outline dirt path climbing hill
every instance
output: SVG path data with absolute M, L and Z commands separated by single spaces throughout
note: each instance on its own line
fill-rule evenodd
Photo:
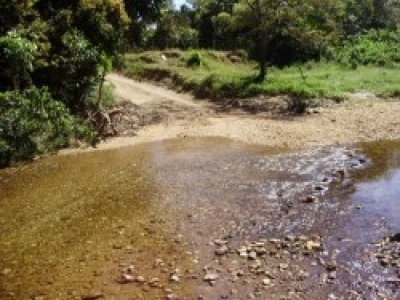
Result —
M 121 75 L 114 73 L 107 75 L 107 80 L 113 84 L 116 88 L 116 93 L 117 99 L 122 100 L 127 100 L 132 102 L 135 104 L 140 105 L 151 102 L 160 102 L 171 101 L 182 105 L 193 106 L 198 106 L 202 105 L 198 103 L 188 94 L 181 94 L 150 83 L 142 82 L 127 78 Z

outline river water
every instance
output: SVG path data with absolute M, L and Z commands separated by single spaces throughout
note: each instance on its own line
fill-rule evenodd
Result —
M 200 294 L 205 299 L 248 299 L 253 297 L 263 299 L 329 299 L 396 299 L 398 295 L 398 268 L 395 264 L 382 266 L 376 256 L 379 247 L 374 244 L 400 231 L 400 142 L 378 142 L 346 147 L 318 147 L 296 153 L 247 145 L 220 138 L 170 140 L 114 150 L 50 157 L 25 166 L 0 170 L 0 299 L 93 299 L 97 296 L 107 299 L 164 299 L 166 293 L 173 292 L 185 299 L 197 299 Z M 255 241 L 270 239 L 287 240 L 277 254 L 255 261 L 264 265 L 262 274 L 254 273 L 250 261 L 241 259 L 234 249 Z M 292 236 L 319 240 L 324 245 L 318 253 L 299 254 L 290 248 Z M 121 284 L 117 280 L 125 268 L 132 265 L 135 275 L 144 275 L 147 283 Z M 229 244 L 229 252 L 221 257 L 214 256 L 216 238 Z M 216 271 L 219 279 L 211 285 L 203 280 L 204 272 Z M 173 283 L 168 276 L 179 269 L 180 283 Z M 232 269 L 240 269 L 245 275 L 233 276 Z M 260 284 L 266 275 L 272 284 Z M 151 278 L 160 280 L 159 286 L 151 283 Z M 300 274 L 307 273 L 306 278 L 298 279 Z

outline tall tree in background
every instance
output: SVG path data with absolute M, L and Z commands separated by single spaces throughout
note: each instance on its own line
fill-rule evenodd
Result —
M 237 0 L 193 0 L 193 8 L 196 14 L 197 23 L 196 27 L 199 32 L 199 38 L 200 42 L 199 46 L 205 48 L 210 48 L 214 47 L 214 43 L 216 39 L 221 40 L 228 38 L 227 34 L 226 19 L 227 14 L 231 14 L 234 4 L 238 2 Z M 223 15 L 219 17 L 220 13 Z
M 196 41 L 198 32 L 191 26 L 192 22 L 191 17 L 185 10 L 177 11 L 173 9 L 167 9 L 162 11 L 162 13 L 156 25 L 154 32 L 149 36 L 148 45 L 151 47 L 155 47 L 162 49 L 173 47 L 186 48 L 193 47 L 197 47 Z
M 269 44 L 277 34 L 284 36 L 290 36 L 298 40 L 306 40 L 310 43 L 318 44 L 322 46 L 327 40 L 332 40 L 338 36 L 337 22 L 341 15 L 343 7 L 340 2 L 333 0 L 288 0 L 284 1 L 268 0 L 241 0 L 234 6 L 233 13 L 233 24 L 238 28 L 246 28 L 256 44 L 257 52 L 257 57 L 259 64 L 259 71 L 258 80 L 263 81 L 267 75 L 267 61 L 266 52 Z
M 400 1 L 396 0 L 344 0 L 346 12 L 344 17 L 341 22 L 345 38 L 350 38 L 371 29 L 379 29 L 386 28 L 394 30 L 400 26 Z
M 140 0 L 124 0 L 125 6 L 126 11 L 129 16 L 131 20 L 129 30 L 127 36 L 129 46 L 143 46 L 144 38 L 144 32 L 148 26 L 157 22 L 161 16 L 161 11 L 167 7 L 172 6 L 172 0 L 150 0 L 146 1 Z

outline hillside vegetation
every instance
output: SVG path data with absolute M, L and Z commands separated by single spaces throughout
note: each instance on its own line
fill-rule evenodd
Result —
M 203 50 L 187 51 L 169 50 L 167 51 L 151 51 L 135 54 L 127 54 L 125 61 L 125 74 L 134 78 L 158 81 L 172 88 L 191 92 L 200 97 L 210 97 L 216 99 L 235 97 L 248 97 L 261 94 L 272 95 L 278 95 L 283 94 L 308 99 L 328 98 L 341 100 L 347 98 L 348 94 L 359 92 L 370 92 L 383 97 L 392 97 L 400 95 L 400 66 L 395 63 L 380 66 L 371 64 L 353 64 L 349 66 L 348 62 L 325 61 L 316 62 L 312 61 L 301 64 L 297 64 L 282 68 L 270 67 L 268 80 L 261 82 L 257 82 L 257 64 L 248 59 L 245 51 L 222 52 Z M 338 55 L 338 60 L 343 60 L 342 55 Z

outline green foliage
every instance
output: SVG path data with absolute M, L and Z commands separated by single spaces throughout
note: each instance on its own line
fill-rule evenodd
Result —
M 400 3 L 396 0 L 365 0 L 361 1 L 357 0 L 344 0 L 345 9 L 345 13 L 341 21 L 343 32 L 345 38 L 353 37 L 359 35 L 363 32 L 373 29 L 385 29 L 394 30 L 399 27 L 400 13 Z
M 222 12 L 217 15 L 212 17 L 211 19 L 213 24 L 215 33 L 219 36 L 226 36 L 230 34 L 231 32 L 231 22 L 232 20 L 231 15 L 226 12 Z
M 123 0 L 80 0 L 80 7 L 76 10 L 75 17 L 75 26 L 85 37 L 92 45 L 96 45 L 100 50 L 110 56 L 117 54 L 121 49 L 123 42 L 123 36 L 128 27 L 130 21 L 128 16 L 125 11 Z
M 33 69 L 33 61 L 35 57 L 35 53 L 37 49 L 37 47 L 34 43 L 23 37 L 15 31 L 11 31 L 5 36 L 0 38 L 0 44 L 3 49 L 5 56 L 9 59 L 16 63 L 24 66 L 27 70 L 32 71 Z
M 101 93 L 100 96 L 101 101 L 100 106 L 104 108 L 108 108 L 113 106 L 115 103 L 115 86 L 109 82 L 105 82 L 102 87 L 100 91 L 100 89 L 99 85 L 92 86 L 86 100 L 89 106 L 96 108 L 98 99 L 99 99 L 99 92 Z
M 16 28 L 22 22 L 27 19 L 31 19 L 36 17 L 32 7 L 35 4 L 36 0 L 27 0 L 23 1 L 11 0 L 0 0 L 0 36 L 4 35 L 8 32 Z
M 135 77 L 161 81 L 165 78 L 172 79 L 175 88 L 190 91 L 199 96 L 217 99 L 255 96 L 260 94 L 273 95 L 287 95 L 292 96 L 294 100 L 330 98 L 335 100 L 344 99 L 351 93 L 366 91 L 372 92 L 379 96 L 395 96 L 400 94 L 399 84 L 400 80 L 400 72 L 398 67 L 384 67 L 360 66 L 357 71 L 346 68 L 338 64 L 322 62 L 308 62 L 301 66 L 304 78 L 299 70 L 299 65 L 279 69 L 270 67 L 269 80 L 261 83 L 256 81 L 256 63 L 250 62 L 233 63 L 226 59 L 227 54 L 223 52 L 198 50 L 207 68 L 187 68 L 186 64 L 181 64 L 179 60 L 175 61 L 170 60 L 168 64 L 159 63 L 137 64 L 136 55 L 130 54 L 126 56 L 127 75 Z M 296 110 L 301 107 L 298 102 L 294 104 Z M 157 52 L 152 51 L 152 55 L 157 56 Z M 186 52 L 181 52 L 184 58 Z
M 53 100 L 47 89 L 30 88 L 22 92 L 18 91 L 0 93 L 0 113 L 2 117 L 0 120 L 0 166 L 5 166 L 20 160 L 27 160 L 32 159 L 35 155 L 40 154 L 67 146 L 71 138 L 77 135 L 81 137 L 92 138 L 89 128 L 79 125 L 76 119 L 72 116 L 67 108 L 60 102 Z
M 400 31 L 378 30 L 371 30 L 366 33 L 358 36 L 354 39 L 345 43 L 342 47 L 331 49 L 329 53 L 329 57 L 352 68 L 357 68 L 358 65 L 392 66 L 400 63 Z
M 15 31 L 11 31 L 6 35 L 0 38 L 0 52 L 2 52 L 4 56 L 4 60 L 0 62 L 3 67 L 3 73 L 2 75 L 11 80 L 13 85 L 13 89 L 20 89 L 20 84 L 24 81 L 29 81 L 30 77 L 29 72 L 33 72 L 33 63 L 36 55 L 37 47 L 35 43 L 21 36 L 21 34 Z
M 132 0 L 128 1 L 124 1 L 126 11 L 132 21 L 130 22 L 129 27 L 127 34 L 127 43 L 131 46 L 136 46 L 141 47 L 147 42 L 146 31 L 150 24 L 153 24 L 160 18 L 163 8 L 169 4 L 167 0 L 149 0 L 145 1 L 141 0 Z
M 266 73 L 268 50 L 271 50 L 271 45 L 276 43 L 275 39 L 278 41 L 285 39 L 293 52 L 302 48 L 309 49 L 322 49 L 327 42 L 335 41 L 338 35 L 339 27 L 337 21 L 342 12 L 343 6 L 336 0 L 309 0 L 305 1 L 291 0 L 285 1 L 263 0 L 240 0 L 235 5 L 233 11 L 233 19 L 232 23 L 236 28 L 245 30 L 252 35 L 252 42 L 254 46 L 255 57 L 259 63 L 259 80 L 263 81 L 267 75 Z M 312 47 L 301 47 L 302 44 L 312 45 Z M 279 48 L 274 52 L 279 53 Z
M 199 47 L 204 48 L 210 48 L 215 46 L 215 40 L 225 40 L 227 43 L 232 38 L 236 37 L 238 33 L 235 33 L 231 26 L 231 15 L 233 7 L 237 0 L 194 0 L 194 13 L 193 24 L 194 28 L 198 30 L 199 42 Z
M 115 103 L 116 96 L 115 93 L 115 86 L 110 83 L 106 83 L 105 85 L 104 83 L 104 87 L 101 92 L 102 92 L 101 98 L 102 100 L 102 105 L 105 107 L 110 107 L 114 105 Z
M 92 45 L 85 37 L 82 33 L 76 30 L 72 30 L 65 33 L 61 38 L 61 48 L 59 52 L 53 55 L 50 65 L 42 69 L 38 72 L 40 76 L 40 83 L 49 87 L 50 91 L 56 99 L 59 99 L 66 104 L 69 109 L 75 114 L 85 112 L 87 105 L 85 100 L 90 91 L 91 87 L 97 84 L 99 80 L 99 70 L 101 66 L 102 56 L 98 48 Z
M 163 12 L 157 22 L 156 28 L 152 30 L 148 30 L 148 35 L 145 44 L 150 47 L 154 47 L 155 46 L 161 49 L 176 47 L 188 48 L 194 46 L 193 42 L 197 39 L 198 34 L 197 30 L 191 27 L 190 20 L 187 16 L 174 11 L 169 10 Z
M 59 1 L 31 0 L 19 2 L 11 0 L 1 4 L 0 17 L 0 131 L 0 153 L 1 166 L 19 160 L 30 159 L 35 155 L 68 145 L 70 138 L 85 139 L 92 143 L 96 142 L 97 136 L 89 126 L 82 125 L 92 112 L 97 110 L 101 101 L 109 104 L 114 100 L 109 87 L 102 89 L 105 74 L 112 70 L 111 60 L 121 50 L 124 32 L 129 22 L 122 0 L 89 0 Z M 97 90 L 97 97 L 93 96 L 93 90 Z
M 187 66 L 190 67 L 199 67 L 201 66 L 203 61 L 202 57 L 200 53 L 196 51 L 192 51 L 186 61 Z

